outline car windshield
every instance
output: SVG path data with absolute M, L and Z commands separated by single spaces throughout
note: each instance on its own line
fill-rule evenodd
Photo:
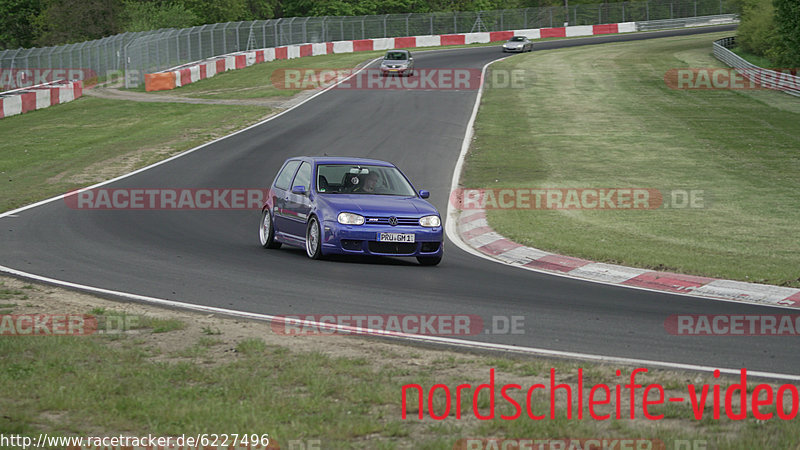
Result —
M 416 196 L 414 189 L 398 169 L 394 167 L 367 165 L 324 164 L 317 166 L 317 192 L 325 194 L 348 194 L 381 195 Z
M 386 60 L 399 61 L 403 61 L 408 59 L 407 57 L 407 53 L 403 52 L 388 52 L 385 57 L 384 59 Z
M 516 36 L 518 37 L 513 37 L 508 41 L 511 42 L 519 42 L 524 41 L 525 38 L 524 37 Z

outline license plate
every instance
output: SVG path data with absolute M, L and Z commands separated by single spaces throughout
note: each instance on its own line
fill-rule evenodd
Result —
M 378 233 L 378 241 L 385 242 L 415 243 L 415 234 L 389 233 Z

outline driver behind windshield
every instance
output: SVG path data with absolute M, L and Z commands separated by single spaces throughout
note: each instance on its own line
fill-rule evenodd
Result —
M 378 176 L 376 172 L 371 172 L 366 175 L 362 183 L 360 183 L 354 187 L 353 192 L 374 193 L 375 191 L 378 180 Z

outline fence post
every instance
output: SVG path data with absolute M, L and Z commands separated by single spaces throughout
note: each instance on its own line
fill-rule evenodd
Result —
M 236 50 L 234 51 L 241 51 L 240 36 L 239 29 L 241 25 L 241 22 L 237 22 L 239 23 L 236 23 L 236 33 L 235 31 L 236 39 Z
M 650 20 L 649 11 L 649 0 L 646 3 L 646 21 L 648 21 Z
M 454 11 L 453 14 L 453 22 L 454 26 L 453 30 L 453 34 L 457 34 L 457 12 Z
M 203 53 L 202 43 L 202 39 L 206 25 L 202 25 L 198 31 L 198 51 L 199 57 L 200 59 L 205 58 L 204 54 Z

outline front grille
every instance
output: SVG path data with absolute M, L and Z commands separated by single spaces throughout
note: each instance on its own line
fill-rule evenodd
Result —
M 405 254 L 413 254 L 416 250 L 417 243 L 402 243 L 390 242 L 368 241 L 368 248 L 371 253 L 394 254 L 398 255 Z
M 409 217 L 397 217 L 397 226 L 419 226 L 419 218 Z M 389 217 L 381 216 L 372 216 L 365 218 L 365 223 L 369 224 L 390 225 L 389 221 Z

